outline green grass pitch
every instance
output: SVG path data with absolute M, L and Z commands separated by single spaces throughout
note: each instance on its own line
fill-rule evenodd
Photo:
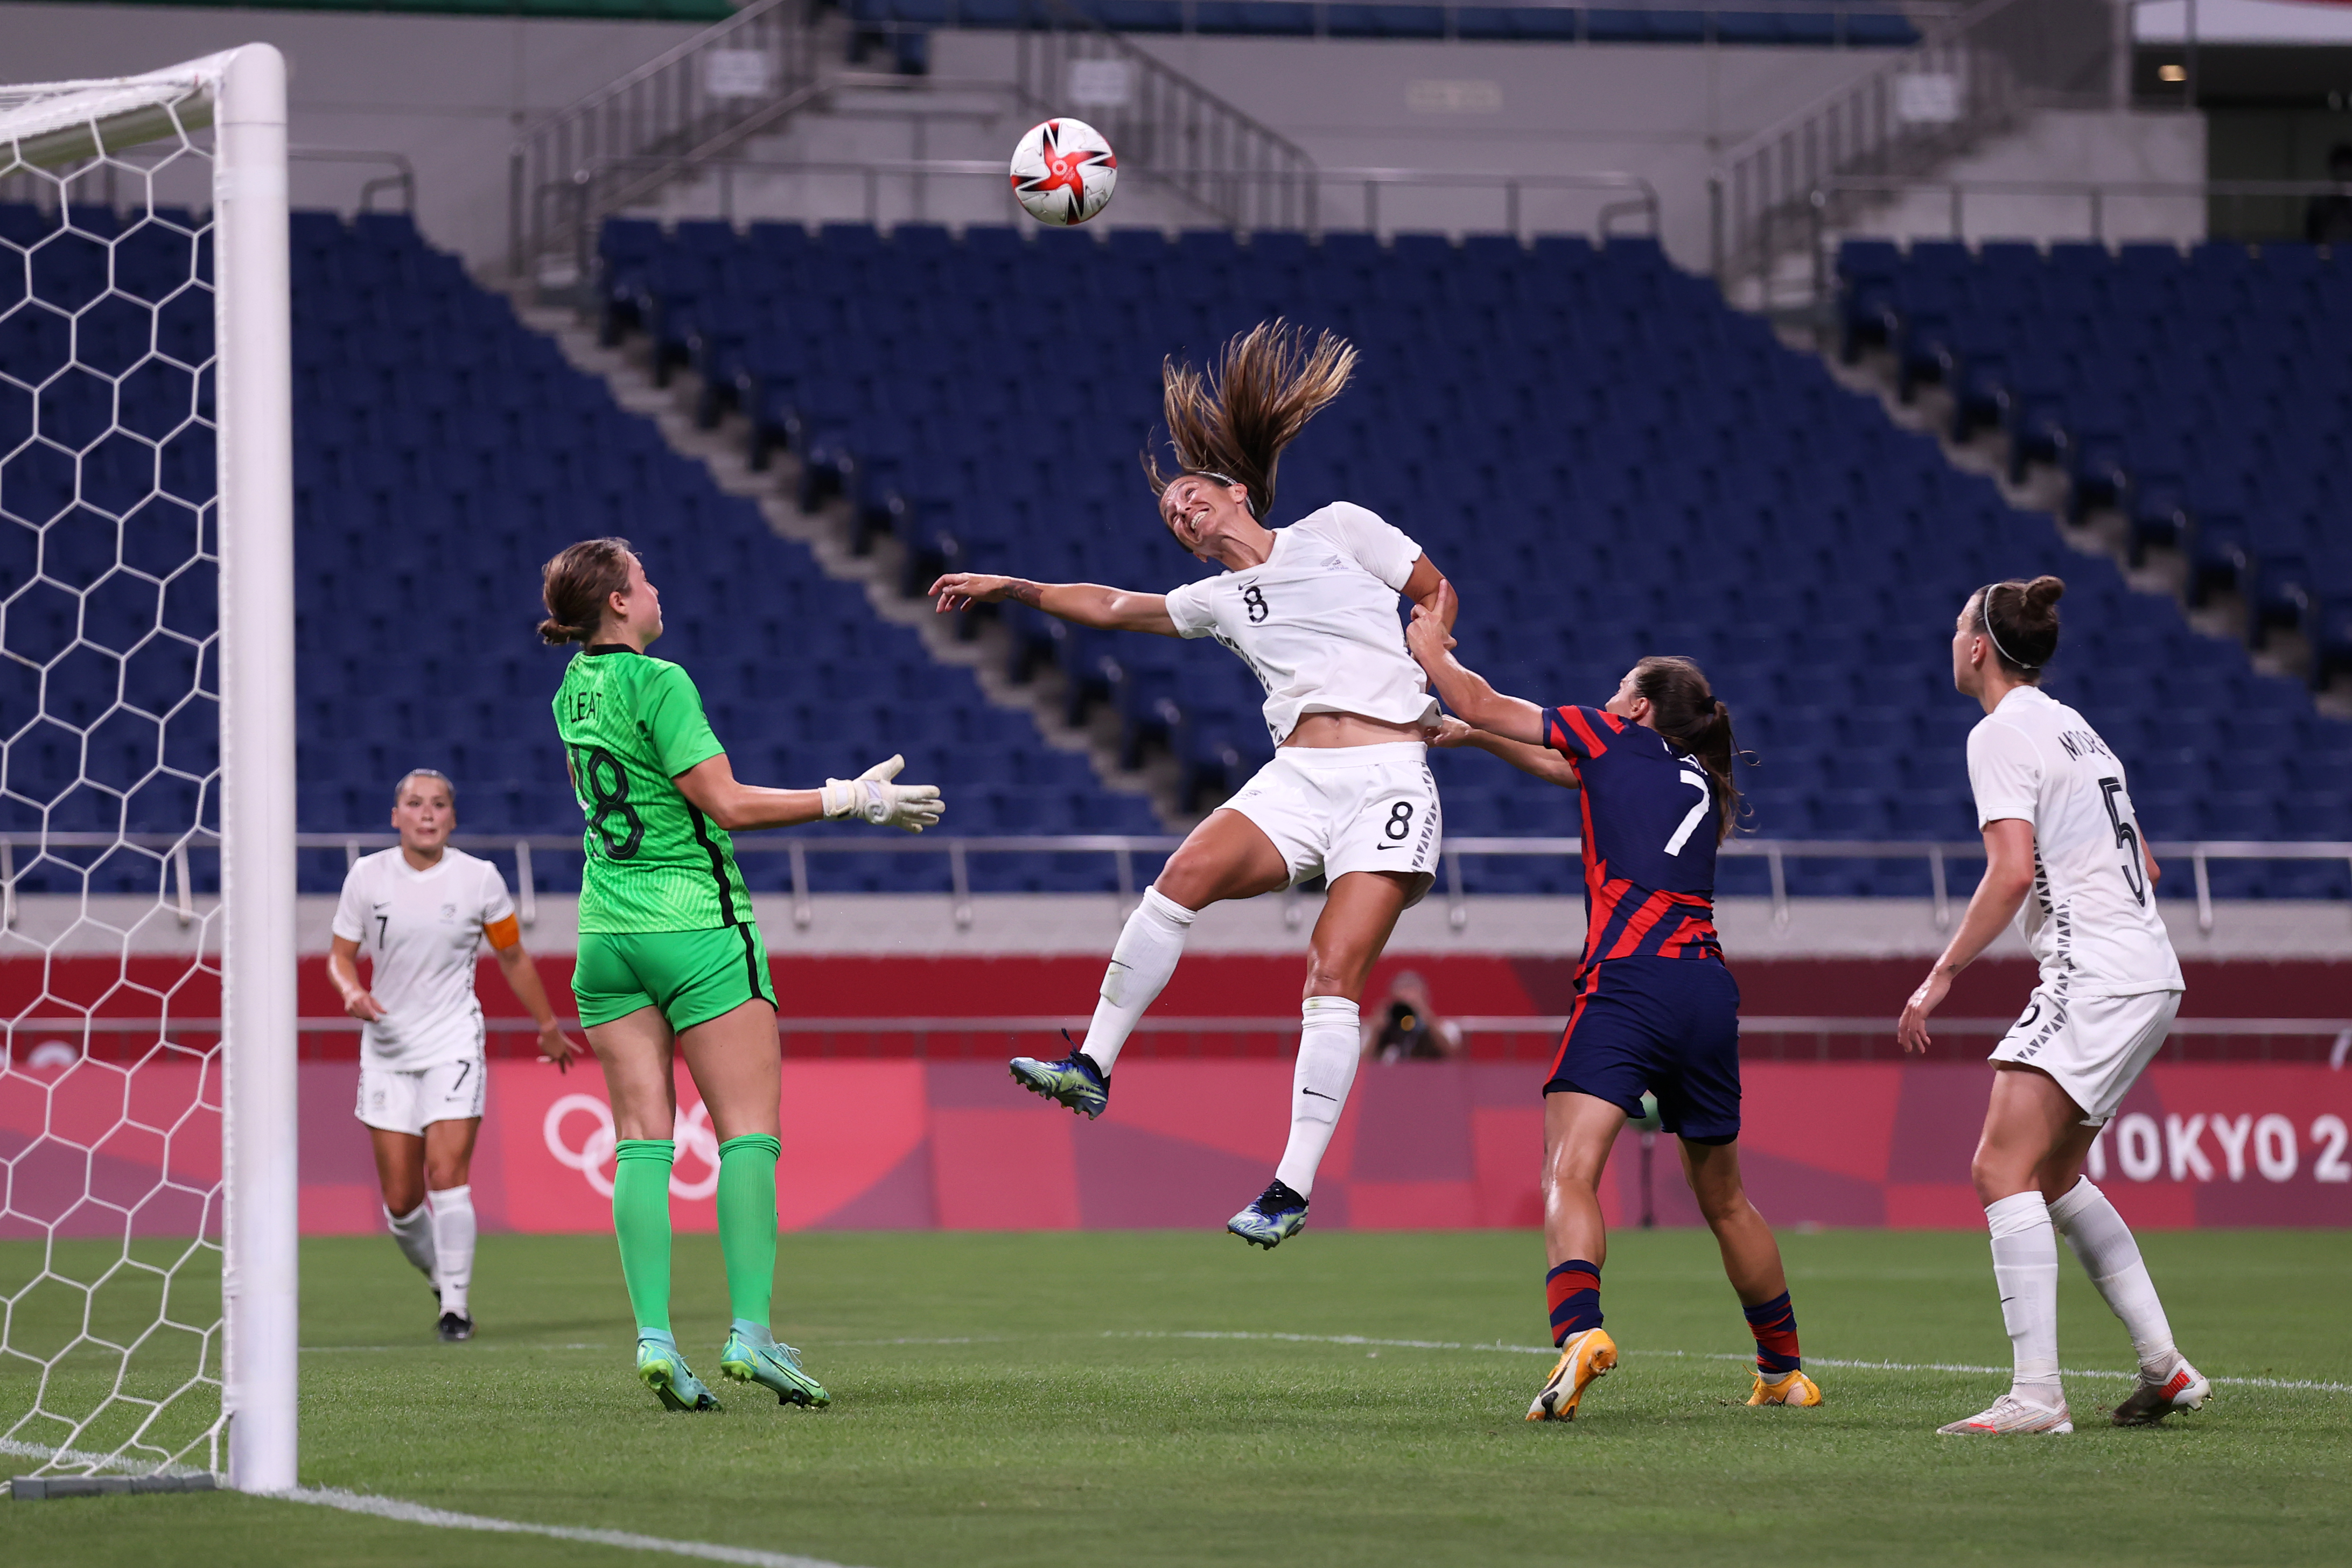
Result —
M 1536 1345 L 1543 1340 L 1540 1244 L 1528 1233 L 1316 1234 L 1265 1255 L 1215 1234 L 789 1235 L 781 1250 L 777 1323 L 836 1396 L 830 1412 L 798 1412 L 727 1385 L 723 1415 L 663 1415 L 634 1379 L 626 1308 L 609 1237 L 488 1237 L 481 1250 L 472 1344 L 436 1343 L 425 1293 L 387 1238 L 315 1239 L 304 1246 L 303 1480 L 510 1521 L 607 1528 L 872 1565 L 1091 1563 L 1410 1563 L 1784 1562 L 2343 1563 L 2352 1536 L 2352 1393 L 2227 1384 L 2210 1409 L 2152 1430 L 2116 1431 L 2097 1418 L 2121 1382 L 2071 1380 L 2078 1435 L 2062 1439 L 1938 1440 L 1933 1426 L 1981 1407 L 2005 1383 L 1998 1374 L 1841 1368 L 1824 1361 L 2005 1364 L 2007 1354 L 1981 1236 L 1837 1232 L 1784 1237 L 1804 1346 L 1830 1402 L 1819 1411 L 1747 1410 L 1742 1358 L 1750 1342 L 1704 1233 L 1621 1234 L 1606 1269 L 1603 1305 L 1626 1357 L 1570 1426 L 1520 1419 L 1549 1363 L 1538 1354 L 1183 1335 L 1259 1333 Z M 0 1560 L 21 1564 L 561 1563 L 674 1561 L 567 1541 L 446 1531 L 219 1493 L 0 1503 Z M 2206 1233 L 2143 1238 L 2182 1345 L 2212 1375 L 2352 1384 L 2352 1233 Z M 709 1378 L 726 1312 L 716 1243 L 690 1237 L 678 1243 L 677 1331 Z M 2068 1368 L 2128 1368 L 2123 1332 L 2066 1258 L 2061 1333 Z M 21 1376 L 0 1373 L 0 1401 L 21 1409 Z M 0 1268 L 19 1279 L 30 1252 L 8 1243 Z

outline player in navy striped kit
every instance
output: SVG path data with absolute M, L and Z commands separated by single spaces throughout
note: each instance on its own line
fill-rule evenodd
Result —
M 1738 815 L 1730 716 L 1691 661 L 1647 657 L 1630 670 L 1606 706 L 1549 709 L 1499 693 L 1454 658 L 1445 619 L 1416 611 L 1407 642 L 1459 724 L 1449 723 L 1434 744 L 1474 744 L 1536 776 L 1580 791 L 1588 931 L 1573 1010 L 1545 1089 L 1547 1288 L 1559 1362 L 1528 1413 L 1528 1420 L 1572 1419 L 1585 1386 L 1616 1364 L 1617 1348 L 1603 1328 L 1598 1293 L 1607 1239 L 1597 1189 L 1612 1147 L 1646 1088 L 1655 1095 L 1661 1125 L 1679 1138 L 1686 1176 L 1713 1232 L 1759 1347 L 1751 1405 L 1818 1405 L 1821 1392 L 1803 1372 L 1781 1258 L 1769 1227 L 1747 1197 L 1739 1173 L 1738 994 L 1711 921 L 1715 852 Z

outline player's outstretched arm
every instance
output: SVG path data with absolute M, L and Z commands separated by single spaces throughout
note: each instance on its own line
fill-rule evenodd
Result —
M 2033 886 L 2035 851 L 2032 824 L 2019 819 L 2004 818 L 1987 824 L 1982 833 L 1988 855 L 1988 869 L 1972 896 L 1960 926 L 1927 976 L 1909 999 L 1898 1021 L 1897 1035 L 1905 1054 L 1924 1053 L 1931 1042 L 1927 1025 L 1927 1016 L 1946 998 L 1953 977 L 1982 953 L 2013 919 Z
M 1407 630 L 1407 647 L 1428 674 L 1432 686 L 1448 708 L 1476 730 L 1533 746 L 1540 746 L 1546 739 L 1544 710 L 1530 701 L 1497 693 L 1485 679 L 1463 666 L 1452 652 L 1455 643 L 1450 633 L 1450 616 L 1439 609 L 1417 605 Z M 1441 581 L 1440 600 L 1451 600 L 1451 589 Z
M 1074 624 L 1102 629 L 1139 631 L 1171 637 L 1181 636 L 1166 610 L 1164 595 L 1132 592 L 1087 584 L 1046 584 L 1018 578 L 976 574 L 950 574 L 937 580 L 928 593 L 936 600 L 935 612 L 944 614 L 1009 598 Z
M 1430 736 L 1428 744 L 1440 748 L 1469 747 L 1485 751 L 1527 773 L 1567 789 L 1580 789 L 1580 780 L 1573 765 L 1560 752 L 1549 747 L 1530 745 L 1478 730 L 1449 714 L 1441 719 L 1437 731 Z
M 730 831 L 792 826 L 821 819 L 856 816 L 874 824 L 918 833 L 939 820 L 944 806 L 938 786 L 888 784 L 903 766 L 903 757 L 892 757 L 853 780 L 829 780 L 822 789 L 793 791 L 743 784 L 733 776 L 730 762 L 722 752 L 677 776 L 674 782 L 687 800 L 717 825 Z

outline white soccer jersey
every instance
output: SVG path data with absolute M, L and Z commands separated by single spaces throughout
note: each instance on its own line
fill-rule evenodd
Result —
M 1967 754 L 1980 826 L 1999 819 L 2025 820 L 2035 831 L 2035 882 L 2021 914 L 2021 928 L 2047 983 L 2063 981 L 2078 995 L 2116 995 L 2183 988 L 2181 971 L 2147 879 L 2141 839 L 2121 763 L 2080 714 L 2031 686 L 2012 689 L 1971 731 Z
M 1276 531 L 1270 558 L 1256 566 L 1186 584 L 1166 595 L 1166 609 L 1181 634 L 1188 639 L 1210 635 L 1242 657 L 1267 691 L 1263 713 L 1276 744 L 1281 745 L 1306 712 L 1344 712 L 1407 725 L 1430 721 L 1437 712 L 1423 671 L 1404 647 L 1397 599 L 1423 552 L 1413 541 L 1365 508 L 1339 501 Z
M 510 918 L 515 912 L 501 875 L 490 863 L 450 847 L 428 870 L 417 871 L 395 847 L 360 858 L 348 874 L 331 928 L 334 936 L 355 942 L 374 964 L 368 989 L 384 1009 L 383 1018 L 362 1026 L 362 1064 L 408 1072 L 482 1056 L 484 1019 L 474 988 L 476 960 L 486 926 Z

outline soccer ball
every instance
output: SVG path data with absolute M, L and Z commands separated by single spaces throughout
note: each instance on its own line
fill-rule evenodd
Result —
M 1034 219 L 1056 226 L 1074 226 L 1098 215 L 1110 201 L 1117 181 L 1117 158 L 1106 139 L 1091 126 L 1076 119 L 1058 118 L 1033 126 L 1018 142 L 1011 162 L 1010 177 L 1015 198 Z

